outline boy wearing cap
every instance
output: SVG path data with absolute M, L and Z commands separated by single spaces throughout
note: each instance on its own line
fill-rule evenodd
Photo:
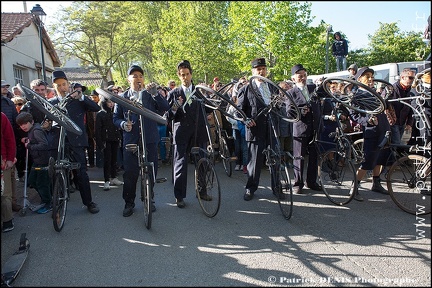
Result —
M 81 129 L 83 133 L 79 135 L 72 133 L 67 133 L 66 138 L 66 148 L 69 149 L 70 156 L 72 161 L 81 163 L 80 168 L 76 172 L 76 178 L 83 205 L 87 206 L 89 212 L 93 214 L 100 212 L 97 204 L 92 201 L 91 188 L 88 174 L 87 173 L 86 154 L 85 150 L 88 145 L 88 139 L 84 119 L 85 115 L 87 111 L 92 111 L 96 112 L 100 110 L 100 107 L 88 97 L 77 90 L 76 91 L 68 95 L 69 101 L 66 106 L 66 109 L 71 120 L 75 122 Z M 53 79 L 53 86 L 57 92 L 57 96 L 48 100 L 51 104 L 56 105 L 63 101 L 69 90 L 69 83 L 65 74 L 63 71 L 54 71 L 52 75 Z
M 123 177 L 124 183 L 122 196 L 125 202 L 123 213 L 124 218 L 132 215 L 135 206 L 136 190 L 136 186 L 140 170 L 137 155 L 132 152 L 125 149 L 126 145 L 131 144 L 140 144 L 141 140 L 140 131 L 141 131 L 140 122 L 140 115 L 133 113 L 116 103 L 114 107 L 113 119 L 115 126 L 123 130 L 123 160 L 124 172 Z M 128 70 L 128 75 L 127 79 L 130 86 L 121 96 L 127 99 L 141 103 L 146 108 L 162 116 L 169 108 L 168 101 L 158 93 L 156 83 L 149 83 L 144 90 L 144 86 L 143 69 L 137 65 L 132 65 Z M 154 172 L 154 177 L 157 178 L 158 166 L 158 153 L 159 133 L 156 121 L 142 116 L 144 119 L 145 144 L 147 149 L 147 161 L 153 162 Z M 152 212 L 156 211 L 156 207 L 153 200 L 152 207 Z

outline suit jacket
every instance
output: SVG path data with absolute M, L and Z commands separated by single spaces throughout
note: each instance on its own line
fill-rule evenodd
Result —
M 319 129 L 319 123 L 321 116 L 319 100 L 312 96 L 316 86 L 315 84 L 307 84 L 307 88 L 309 92 L 310 100 L 307 102 L 301 90 L 296 86 L 287 91 L 291 96 L 294 102 L 300 109 L 305 106 L 309 106 L 311 111 L 305 115 L 301 114 L 300 121 L 293 123 L 293 137 L 308 137 L 313 136 L 314 132 Z
M 69 103 L 65 106 L 68 113 L 69 118 L 78 125 L 81 129 L 83 133 L 80 135 L 75 134 L 71 132 L 67 132 L 66 138 L 72 146 L 81 147 L 88 147 L 88 138 L 86 130 L 86 126 L 84 122 L 84 116 L 87 111 L 91 111 L 96 112 L 100 110 L 100 108 L 97 103 L 96 103 L 88 97 L 84 96 L 84 100 L 78 99 L 71 99 Z M 60 100 L 58 97 L 54 97 L 48 100 L 51 104 L 55 105 L 59 104 Z
M 173 144 L 188 144 L 190 140 L 194 141 L 194 138 L 196 134 L 196 143 L 190 143 L 193 145 L 197 145 L 200 143 L 204 143 L 209 141 L 206 127 L 206 122 L 203 117 L 207 117 L 203 112 L 201 106 L 201 102 L 197 101 L 192 101 L 192 103 L 184 105 L 184 112 L 182 108 L 178 108 L 175 114 L 170 110 L 168 114 L 168 119 L 173 122 Z M 167 96 L 170 106 L 172 107 L 175 99 L 182 98 L 185 104 L 186 98 L 182 87 L 177 87 L 169 92 L 168 97 Z M 205 113 L 207 114 L 212 112 L 213 110 L 205 106 Z M 192 83 L 192 91 L 195 91 L 195 85 Z
M 140 92 L 139 98 L 144 107 L 162 116 L 169 108 L 168 101 L 158 93 L 154 98 L 145 90 Z M 130 120 L 134 123 L 130 132 L 123 131 L 123 147 L 127 144 L 141 144 L 141 133 L 139 115 L 132 112 L 130 112 Z M 154 143 L 158 143 L 160 140 L 157 124 L 157 122 L 143 116 L 145 139 L 146 144 Z M 114 107 L 113 121 L 116 127 L 121 128 L 121 123 L 127 120 L 127 115 L 129 110 L 116 103 Z M 129 89 L 119 96 L 129 99 L 133 96 L 132 91 Z
M 247 84 L 240 89 L 238 93 L 237 106 L 245 113 L 248 118 L 254 119 L 256 126 L 251 127 L 246 129 L 245 137 L 247 141 L 257 141 L 258 139 L 262 139 L 266 140 L 267 133 L 268 127 L 268 120 L 267 116 L 263 113 L 257 117 L 257 115 L 263 109 L 267 107 L 263 101 L 259 101 L 250 86 L 251 84 Z M 255 91 L 259 91 L 257 87 L 254 86 Z M 275 121 L 277 121 L 276 117 L 271 118 Z M 277 128 L 278 123 L 274 123 Z M 275 91 L 271 91 L 272 95 Z M 255 82 L 251 85 L 256 85 Z M 269 87 L 270 90 L 273 87 Z

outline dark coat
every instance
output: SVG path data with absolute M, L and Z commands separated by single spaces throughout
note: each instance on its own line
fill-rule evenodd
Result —
M 194 145 L 200 143 L 205 143 L 209 141 L 206 127 L 206 123 L 203 117 L 207 117 L 208 116 L 203 114 L 199 101 L 192 101 L 192 103 L 184 105 L 184 112 L 182 108 L 177 109 L 175 114 L 170 110 L 168 114 L 168 119 L 173 122 L 173 144 L 189 144 L 190 140 L 194 141 L 195 140 L 194 136 L 196 135 L 196 143 L 191 143 Z M 169 105 L 172 107 L 174 103 L 174 99 L 182 98 L 184 104 L 187 99 L 181 86 L 170 91 L 167 98 L 169 99 Z M 206 107 L 205 111 L 207 114 L 212 112 L 213 110 Z M 192 84 L 192 91 L 195 91 L 195 85 Z
M 395 124 L 403 126 L 404 125 L 409 125 L 412 127 L 414 124 L 413 109 L 408 106 L 398 101 L 390 102 L 393 107 L 394 107 L 397 120 Z M 396 99 L 410 97 L 415 95 L 411 88 L 404 90 L 401 85 L 399 81 L 393 84 L 394 89 L 394 93 L 388 99 Z M 409 100 L 407 102 L 411 104 Z
M 91 111 L 96 112 L 100 110 L 100 107 L 92 100 L 88 96 L 83 96 L 84 100 L 78 99 L 71 99 L 69 103 L 65 106 L 68 113 L 69 118 L 73 121 L 79 126 L 83 133 L 80 135 L 75 134 L 71 132 L 67 132 L 67 139 L 72 146 L 79 147 L 88 147 L 88 138 L 86 130 L 86 126 L 84 122 L 84 116 L 87 111 Z M 54 97 L 48 100 L 51 104 L 55 105 L 59 104 L 60 100 L 58 97 Z
M 28 133 L 28 138 L 29 142 L 27 147 L 31 156 L 33 160 L 33 164 L 40 165 L 48 165 L 50 154 L 49 149 L 49 145 L 46 133 L 41 127 L 39 123 L 35 123 Z
M 95 134 L 97 149 L 105 148 L 105 142 L 108 141 L 113 141 L 113 142 L 117 141 L 119 142 L 121 138 L 121 130 L 114 125 L 113 117 L 113 113 L 112 109 L 108 108 L 105 101 L 101 101 L 101 109 L 96 115 L 96 121 Z
M 312 96 L 316 86 L 315 84 L 308 84 L 307 87 L 309 94 L 312 99 L 308 103 L 300 89 L 296 86 L 287 91 L 290 95 L 297 106 L 301 109 L 301 107 L 308 106 L 310 107 L 311 111 L 305 115 L 301 115 L 300 120 L 293 123 L 293 137 L 311 137 L 318 128 L 321 116 L 320 107 L 319 101 L 315 101 Z

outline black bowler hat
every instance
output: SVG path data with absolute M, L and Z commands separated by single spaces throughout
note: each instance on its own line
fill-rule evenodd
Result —
M 67 78 L 64 72 L 59 70 L 57 71 L 53 71 L 52 76 L 52 81 L 55 82 L 55 80 L 59 79 L 63 79 L 67 80 Z
M 303 66 L 302 64 L 298 64 L 294 66 L 291 69 L 291 74 L 293 75 L 302 70 L 306 70 Z
M 87 90 L 87 87 L 82 85 L 79 83 L 74 83 L 72 87 L 74 90 L 77 88 L 81 87 L 83 93 L 84 92 Z
M 144 73 L 141 67 L 137 65 L 132 65 L 128 70 L 128 75 L 130 75 L 134 72 L 137 71 L 141 73 L 141 74 L 145 74 Z
M 253 60 L 252 60 L 251 64 L 253 69 L 254 68 L 261 66 L 267 66 L 266 63 L 265 58 L 257 58 Z
M 358 80 L 358 78 L 367 72 L 372 72 L 370 73 L 374 74 L 374 70 L 368 67 L 363 67 L 359 69 L 355 76 L 355 80 Z

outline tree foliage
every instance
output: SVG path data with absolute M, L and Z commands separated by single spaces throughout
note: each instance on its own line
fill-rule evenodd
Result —
M 126 71 L 131 64 L 139 64 L 145 72 L 146 81 L 165 83 L 169 79 L 176 79 L 176 66 L 181 60 L 188 59 L 192 64 L 195 82 L 202 81 L 209 83 L 217 75 L 225 84 L 233 78 L 251 74 L 250 61 L 257 57 L 266 57 L 271 78 L 276 81 L 290 78 L 290 68 L 294 65 L 301 63 L 307 68 L 310 74 L 321 74 L 325 72 L 327 29 L 328 25 L 323 21 L 316 27 L 312 27 L 311 2 L 279 1 L 138 1 L 74 1 L 71 5 L 59 11 L 55 24 L 50 27 L 49 31 L 55 31 L 52 40 L 60 54 L 67 58 L 71 57 L 78 58 L 83 66 L 92 68 L 103 76 L 106 82 L 109 71 L 113 71 L 116 82 L 122 85 L 126 84 Z M 350 51 L 348 61 L 360 66 L 375 65 L 390 62 L 397 62 L 421 60 L 429 53 L 421 39 L 420 33 L 410 32 L 401 32 L 396 23 L 380 23 L 380 28 L 372 35 L 368 35 L 370 43 L 369 48 Z M 334 70 L 334 61 L 329 50 L 329 66 Z M 330 45 L 333 39 L 330 34 Z

